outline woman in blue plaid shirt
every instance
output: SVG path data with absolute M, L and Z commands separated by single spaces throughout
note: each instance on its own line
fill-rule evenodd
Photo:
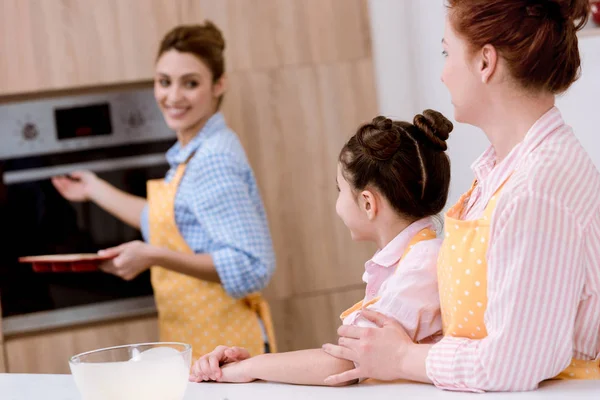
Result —
M 209 21 L 202 25 L 179 26 L 167 34 L 161 42 L 156 64 L 155 97 L 169 127 L 177 133 L 178 141 L 166 154 L 170 169 L 164 180 L 148 182 L 148 199 L 134 196 L 117 189 L 87 170 L 71 173 L 74 179 L 54 178 L 53 182 L 58 191 L 70 201 L 92 201 L 131 226 L 141 229 L 145 242 L 134 241 L 100 252 L 114 258 L 100 266 L 103 270 L 129 280 L 150 268 L 158 311 L 161 340 L 192 343 L 195 357 L 205 354 L 219 344 L 246 347 L 256 354 L 264 352 L 264 337 L 258 317 L 260 313 L 272 350 L 275 343 L 267 305 L 257 293 L 266 286 L 274 271 L 275 259 L 265 212 L 252 170 L 236 134 L 227 126 L 223 116 L 218 110 L 226 88 L 226 77 L 224 71 L 224 40 L 218 28 Z

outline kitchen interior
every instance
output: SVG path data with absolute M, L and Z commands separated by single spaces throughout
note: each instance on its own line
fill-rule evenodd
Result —
M 149 272 L 129 282 L 98 271 L 73 273 L 35 272 L 31 265 L 18 262 L 19 257 L 46 254 L 87 253 L 141 238 L 140 234 L 90 202 L 72 204 L 57 194 L 49 178 L 87 168 L 117 187 L 143 197 L 147 180 L 163 177 L 168 168 L 164 153 L 177 139 L 167 127 L 153 97 L 153 67 L 159 39 L 174 26 L 211 20 L 221 28 L 227 41 L 226 62 L 230 82 L 222 110 L 230 126 L 239 135 L 257 179 L 268 216 L 277 259 L 277 271 L 266 292 L 273 314 L 280 351 L 318 346 L 334 339 L 340 311 L 363 296 L 362 268 L 374 249 L 353 242 L 335 212 L 335 177 L 337 152 L 358 124 L 377 114 L 377 107 L 367 1 L 361 0 L 272 0 L 250 1 L 179 0 L 77 1 L 1 0 L 0 23 L 2 33 L 0 67 L 0 218 L 2 222 L 0 262 L 0 294 L 2 309 L 0 336 L 0 373 L 69 373 L 68 357 L 89 350 L 124 344 L 158 341 L 158 330 Z M 77 129 L 83 120 L 92 130 Z
M 444 10 L 437 1 L 381 0 L 93 0 L 0 0 L 0 54 L 0 244 L 0 294 L 2 313 L 0 324 L 0 372 L 58 374 L 69 373 L 68 357 L 91 349 L 159 340 L 156 313 L 148 272 L 129 282 L 99 272 L 43 273 L 17 261 L 19 257 L 39 254 L 92 252 L 142 237 L 92 203 L 70 203 L 57 194 L 48 178 L 87 168 L 119 188 L 143 197 L 146 180 L 163 177 L 168 168 L 164 153 L 177 139 L 164 122 L 152 94 L 153 65 L 158 41 L 172 26 L 212 20 L 221 27 L 227 40 L 226 61 L 230 85 L 223 104 L 223 113 L 240 138 L 256 175 L 267 213 L 277 258 L 277 270 L 265 293 L 273 312 L 279 351 L 318 347 L 335 340 L 340 312 L 364 296 L 363 265 L 376 249 L 353 241 L 335 213 L 335 175 L 338 150 L 359 124 L 380 113 L 403 118 L 429 107 L 450 113 L 448 97 L 438 79 L 432 84 L 430 76 L 439 76 L 443 59 L 438 57 Z M 600 71 L 600 28 L 591 21 L 580 37 L 585 71 L 579 83 L 558 103 L 588 149 L 598 149 L 597 130 L 586 117 L 597 111 L 600 80 L 588 71 Z M 487 146 L 481 135 L 469 135 L 474 128 L 459 126 L 466 132 L 449 139 L 453 181 L 448 205 L 453 203 L 470 182 L 469 163 Z M 72 129 L 79 119 L 94 124 L 93 134 Z M 600 152 L 589 150 L 596 163 L 600 167 Z

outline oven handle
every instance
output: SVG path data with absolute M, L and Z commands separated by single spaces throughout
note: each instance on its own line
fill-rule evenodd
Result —
M 113 171 L 126 169 L 156 166 L 161 166 L 167 164 L 166 158 L 164 153 L 159 153 L 155 154 L 151 154 L 86 162 L 45 167 L 41 168 L 35 168 L 18 171 L 5 172 L 3 178 L 5 186 L 6 185 L 49 179 L 54 176 L 67 175 L 77 170 L 89 170 L 96 173 Z

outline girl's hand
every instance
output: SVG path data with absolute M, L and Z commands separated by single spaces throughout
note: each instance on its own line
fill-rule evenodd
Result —
M 192 367 L 192 371 L 189 378 L 190 382 L 211 381 L 222 381 L 224 366 L 250 358 L 249 352 L 245 348 L 236 347 L 218 346 L 215 350 L 199 358 Z M 227 377 L 231 379 L 238 377 L 236 370 L 228 371 Z
M 70 177 L 61 176 L 52 178 L 51 181 L 54 186 L 61 195 L 67 200 L 75 202 L 81 202 L 91 200 L 99 179 L 93 172 L 87 171 L 76 171 L 70 174 Z
M 221 368 L 222 372 L 222 376 L 216 382 L 241 383 L 248 383 L 257 380 L 249 375 L 247 365 L 248 367 L 248 361 L 240 361 L 226 364 Z
M 131 280 L 155 264 L 154 259 L 154 253 L 156 248 L 142 241 L 132 241 L 119 246 L 99 251 L 98 254 L 102 256 L 113 257 L 112 259 L 104 262 L 100 265 L 100 269 L 105 272 L 118 276 L 125 280 Z

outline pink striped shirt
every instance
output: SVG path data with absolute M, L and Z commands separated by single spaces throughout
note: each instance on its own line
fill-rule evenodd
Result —
M 511 176 L 501 193 L 492 219 L 488 254 L 488 304 L 484 319 L 489 336 L 481 340 L 445 337 L 431 349 L 427 361 L 427 374 L 437 387 L 452 390 L 477 391 L 518 391 L 535 389 L 541 381 L 554 377 L 568 366 L 571 359 L 593 360 L 600 358 L 600 175 L 570 127 L 565 124 L 558 109 L 553 107 L 533 125 L 522 142 L 499 164 L 495 166 L 495 151 L 490 147 L 473 165 L 479 188 L 475 190 L 467 206 L 465 219 L 479 219 L 490 198 L 507 177 Z

